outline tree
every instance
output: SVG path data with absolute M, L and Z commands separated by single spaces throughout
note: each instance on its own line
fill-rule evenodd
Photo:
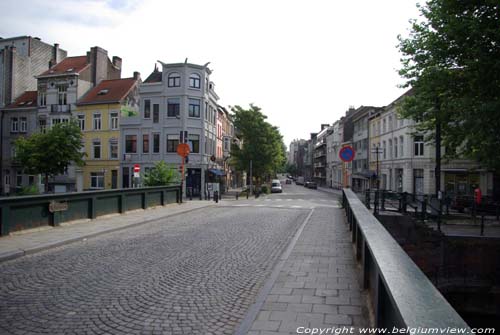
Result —
M 144 182 L 145 186 L 159 186 L 166 185 L 174 183 L 178 183 L 180 180 L 179 171 L 178 173 L 177 169 L 167 164 L 163 161 L 158 161 L 155 165 L 144 177 Z
M 233 143 L 231 150 L 231 154 L 232 164 L 239 170 L 249 172 L 250 162 L 252 160 L 252 174 L 258 181 L 267 176 L 275 173 L 285 163 L 285 155 L 283 139 L 277 127 L 273 126 L 266 121 L 266 116 L 261 112 L 259 107 L 250 104 L 250 109 L 244 109 L 240 106 L 236 106 L 231 109 L 234 125 L 238 132 L 243 144 L 241 148 Z
M 401 116 L 419 121 L 417 129 L 426 133 L 428 142 L 434 138 L 436 126 L 441 126 L 442 144 L 446 149 L 446 157 L 451 158 L 461 156 L 473 159 L 490 168 L 500 170 L 500 160 L 497 152 L 500 145 L 500 61 L 500 5 L 498 0 L 466 1 L 438 0 L 429 0 L 426 5 L 419 8 L 424 20 L 420 21 L 413 20 L 410 35 L 406 38 L 399 37 L 399 48 L 403 55 L 400 75 L 407 80 L 404 87 L 412 87 L 412 93 L 403 102 L 400 109 Z
M 45 133 L 36 133 L 26 138 L 22 137 L 15 141 L 16 153 L 16 159 L 23 167 L 26 172 L 32 174 L 42 174 L 45 178 L 45 192 L 48 192 L 48 181 L 49 177 L 64 173 L 69 165 L 73 163 L 80 167 L 84 165 L 83 157 L 85 154 L 80 151 L 82 147 L 82 133 L 76 121 L 64 123 L 60 123 L 55 125 Z

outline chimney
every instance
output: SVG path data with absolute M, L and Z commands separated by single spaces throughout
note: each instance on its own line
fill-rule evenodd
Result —
M 113 56 L 112 61 L 113 65 L 118 69 L 121 69 L 122 65 L 122 60 L 121 58 L 117 56 Z
M 133 75 L 134 80 L 140 80 L 141 76 L 140 78 L 140 72 L 136 71 L 135 72 L 134 70 Z
M 54 65 L 54 60 L 52 59 L 50 61 L 49 59 L 49 64 L 48 65 L 50 70 Z
M 59 44 L 57 43 L 55 43 L 53 47 L 53 58 L 52 58 L 54 61 L 56 65 L 59 61 L 58 57 L 59 49 Z M 49 67 L 51 67 L 50 64 Z
M 325 130 L 324 129 L 329 127 L 329 124 L 321 124 L 321 130 Z

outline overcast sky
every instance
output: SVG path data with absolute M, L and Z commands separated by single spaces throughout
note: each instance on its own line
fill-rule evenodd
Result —
M 122 77 L 130 77 L 134 71 L 140 71 L 144 80 L 152 70 L 157 59 L 163 62 L 183 62 L 187 56 L 189 63 L 205 64 L 209 62 L 216 91 L 223 106 L 235 105 L 248 106 L 251 102 L 262 108 L 271 123 L 279 127 L 287 145 L 294 138 L 308 138 L 310 132 L 318 132 L 321 123 L 332 123 L 344 115 L 349 106 L 371 105 L 384 107 L 405 92 L 397 86 L 403 82 L 396 71 L 400 67 L 397 34 L 408 35 L 409 19 L 419 17 L 415 0 L 244 0 L 179 0 L 175 1 L 97 0 L 0 0 L 1 23 L 0 36 L 4 38 L 25 35 L 37 36 L 47 43 L 57 43 L 72 56 L 82 55 L 93 46 L 99 46 L 107 50 L 110 57 L 116 55 L 123 58 Z

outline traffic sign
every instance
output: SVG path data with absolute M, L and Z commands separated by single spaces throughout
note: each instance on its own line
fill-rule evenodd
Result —
M 134 164 L 134 173 L 139 173 L 140 171 L 140 165 L 138 164 Z
M 346 146 L 342 148 L 339 153 L 339 158 L 344 162 L 350 162 L 354 159 L 355 155 L 355 153 L 354 149 L 350 146 Z
M 190 148 L 188 144 L 186 143 L 180 143 L 177 147 L 177 154 L 182 157 L 186 157 L 188 156 L 190 152 Z

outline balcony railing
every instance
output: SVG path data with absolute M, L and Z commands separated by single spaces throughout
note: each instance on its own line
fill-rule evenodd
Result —
M 71 112 L 71 105 L 67 104 L 69 105 L 51 105 L 51 111 L 52 113 L 67 112 Z

